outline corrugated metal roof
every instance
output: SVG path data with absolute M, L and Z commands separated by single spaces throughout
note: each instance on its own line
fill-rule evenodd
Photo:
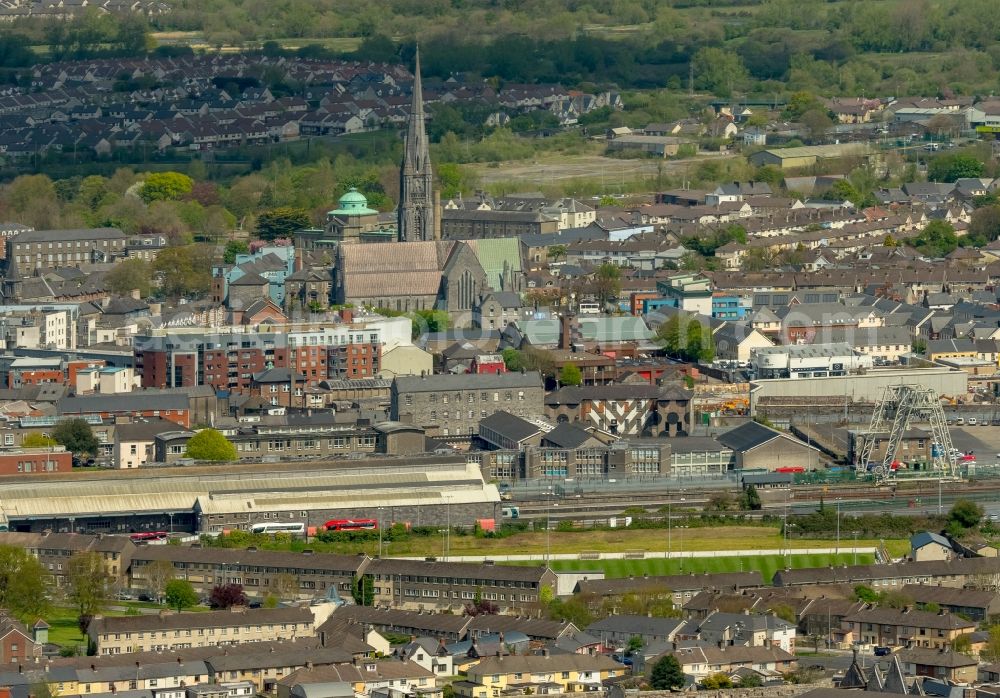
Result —
M 499 502 L 495 486 L 484 484 L 478 465 L 463 463 L 451 463 L 443 466 L 425 466 L 419 470 L 402 466 L 306 472 L 227 474 L 216 476 L 190 475 L 110 480 L 104 478 L 38 481 L 12 484 L 4 488 L 0 509 L 8 518 L 78 515 L 138 511 L 190 511 L 198 504 L 202 511 L 225 511 L 287 507 L 289 503 L 329 506 L 331 502 L 343 502 L 345 506 L 355 506 L 360 498 L 379 506 L 378 499 L 397 507 L 407 503 L 444 503 Z

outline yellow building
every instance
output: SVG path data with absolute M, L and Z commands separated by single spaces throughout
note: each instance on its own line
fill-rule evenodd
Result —
M 501 694 L 515 691 L 522 693 L 529 689 L 535 694 L 548 693 L 572 693 L 594 691 L 602 688 L 602 681 L 624 675 L 627 671 L 626 667 L 603 655 L 562 654 L 546 655 L 504 656 L 486 658 L 468 670 L 468 681 L 461 681 L 454 684 L 456 694 L 468 698 L 498 698 Z

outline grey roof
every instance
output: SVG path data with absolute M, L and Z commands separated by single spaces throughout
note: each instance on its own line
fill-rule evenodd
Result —
M 654 576 L 582 580 L 577 585 L 578 592 L 604 596 L 612 596 L 635 592 L 659 589 L 672 592 L 680 592 L 715 588 L 719 589 L 761 586 L 762 580 L 759 572 L 731 572 L 725 573 Z
M 130 393 L 111 395 L 93 395 L 61 398 L 57 404 L 59 413 L 70 415 L 74 414 L 132 412 L 140 412 L 150 410 L 189 410 L 189 401 L 187 396 L 183 394 L 146 393 L 145 391 L 135 391 Z
M 502 632 L 506 634 L 512 631 L 519 631 L 536 640 L 552 640 L 567 634 L 572 634 L 578 632 L 578 628 L 570 622 L 527 618 L 503 615 L 481 615 L 473 618 L 469 626 L 469 632 L 476 637 L 486 634 Z
M 156 435 L 170 431 L 176 431 L 178 427 L 177 423 L 160 418 L 115 425 L 115 439 L 120 442 L 137 441 L 153 441 Z
M 99 239 L 125 239 L 125 234 L 118 228 L 105 227 L 92 229 L 64 229 L 36 230 L 19 233 L 12 238 L 13 243 L 24 243 L 70 241 L 91 241 Z
M 693 396 L 693 392 L 678 388 L 670 385 L 660 386 L 648 384 L 611 384 L 609 385 L 577 386 L 567 386 L 548 394 L 545 399 L 546 405 L 579 404 L 588 400 L 633 400 L 638 399 L 687 400 Z
M 227 610 L 201 613 L 126 616 L 95 618 L 88 628 L 88 633 L 94 634 L 204 628 L 211 628 L 269 624 L 306 624 L 311 631 L 314 617 L 308 608 L 289 607 L 269 609 L 247 609 L 240 611 Z
M 604 632 L 630 633 L 636 635 L 647 635 L 668 637 L 679 629 L 686 621 L 675 618 L 650 617 L 643 615 L 615 615 L 603 619 L 591 624 L 586 630 L 591 634 L 597 634 Z
M 780 432 L 753 421 L 750 421 L 716 437 L 719 442 L 735 451 L 746 452 L 765 444 L 781 436 Z
M 445 391 L 478 390 L 528 388 L 541 388 L 543 384 L 541 376 L 537 371 L 522 373 L 515 372 L 499 374 L 437 374 L 430 376 L 399 376 L 394 379 L 394 388 L 399 393 L 440 392 Z
M 939 534 L 927 531 L 923 531 L 913 535 L 910 539 L 911 548 L 915 550 L 930 544 L 936 544 L 946 548 L 951 549 L 953 544 L 945 537 Z
M 505 411 L 498 411 L 481 420 L 479 424 L 481 436 L 483 428 L 491 430 L 512 441 L 519 442 L 537 435 L 541 430 L 539 426 Z
M 952 650 L 923 648 L 903 649 L 898 655 L 902 662 L 910 664 L 918 664 L 953 668 L 978 665 L 977 660 L 967 655 Z
M 546 433 L 543 438 L 544 443 L 555 447 L 571 449 L 580 447 L 590 439 L 593 438 L 591 434 L 581 427 L 568 423 L 558 424 L 555 429 Z

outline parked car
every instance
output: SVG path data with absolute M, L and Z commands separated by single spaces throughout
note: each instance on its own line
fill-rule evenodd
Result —
M 892 653 L 890 647 L 884 646 L 876 646 L 874 649 L 875 656 L 888 656 Z

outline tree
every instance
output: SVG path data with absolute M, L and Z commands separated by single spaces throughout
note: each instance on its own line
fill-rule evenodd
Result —
M 257 221 L 256 231 L 261 238 L 267 240 L 273 240 L 277 238 L 290 236 L 294 231 L 309 227 L 311 223 L 309 213 L 306 209 L 284 206 L 270 209 L 260 214 Z
M 954 638 L 952 642 L 952 651 L 963 653 L 969 653 L 971 649 L 971 639 L 967 633 L 963 635 L 960 635 Z
M 212 608 L 221 609 L 226 609 L 236 606 L 245 606 L 248 602 L 247 596 L 244 592 L 242 585 L 233 583 L 217 585 L 211 590 L 209 598 L 209 604 Z
M 807 130 L 810 142 L 820 142 L 825 139 L 827 133 L 834 124 L 826 111 L 821 109 L 811 109 L 801 115 L 799 120 Z
M 168 296 L 175 297 L 204 295 L 210 289 L 212 280 L 211 271 L 214 255 L 214 249 L 207 245 L 187 245 L 180 247 L 170 247 L 159 252 L 153 263 L 153 269 L 160 278 L 162 292 Z
M 51 581 L 50 575 L 37 558 L 22 548 L 8 545 L 0 545 L 0 608 L 6 609 L 17 618 L 25 622 L 33 621 L 47 612 L 50 606 L 49 592 Z
M 718 672 L 705 677 L 700 681 L 700 685 L 703 689 L 710 690 L 714 690 L 732 688 L 732 682 L 728 675 L 723 672 Z
M 685 684 L 685 678 L 681 667 L 677 659 L 672 655 L 667 654 L 660 658 L 654 665 L 652 669 L 650 683 L 654 690 L 673 690 L 682 688 Z
M 621 290 L 621 273 L 619 267 L 610 263 L 605 263 L 600 266 L 594 274 L 593 283 L 594 292 L 600 302 L 603 304 L 613 299 L 617 298 Z
M 499 607 L 491 601 L 481 598 L 477 598 L 474 602 L 466 604 L 463 611 L 463 615 L 474 617 L 484 615 L 498 615 L 500 611 Z
M 149 262 L 141 259 L 128 259 L 117 264 L 105 275 L 104 280 L 106 287 L 114 293 L 120 295 L 128 295 L 134 290 L 138 290 L 140 297 L 149 297 L 151 290 L 151 284 L 152 268 Z
M 695 80 L 695 86 L 700 89 L 709 91 L 716 95 L 725 97 L 730 95 L 735 90 L 741 89 L 748 77 L 747 71 L 742 59 L 734 52 L 720 48 L 712 47 L 703 47 L 696 52 L 691 61 L 691 67 Z
M 139 191 L 140 198 L 148 204 L 158 201 L 176 200 L 192 192 L 194 181 L 184 173 L 168 172 L 154 173 L 147 175 L 143 184 Z
M 899 591 L 886 591 L 879 595 L 879 604 L 891 608 L 900 610 L 907 607 L 912 607 L 914 603 L 913 598 Z
M 25 448 L 48 448 L 57 445 L 58 443 L 55 439 L 50 436 L 40 433 L 32 433 L 25 436 L 21 445 Z
M 72 418 L 58 422 L 52 433 L 52 438 L 68 450 L 79 455 L 93 455 L 97 453 L 98 443 L 89 423 L 81 418 Z
M 185 456 L 196 460 L 220 462 L 233 461 L 238 458 L 237 452 L 232 443 L 228 441 L 222 433 L 212 428 L 207 428 L 199 431 L 188 441 Z
M 109 580 L 101 555 L 96 552 L 81 552 L 72 556 L 67 563 L 66 580 L 68 587 L 68 597 L 76 608 L 82 623 L 103 610 L 109 598 Z
M 740 688 L 755 688 L 760 687 L 764 684 L 761 675 L 755 672 L 751 672 L 741 676 L 738 684 Z
M 279 573 L 274 580 L 274 594 L 281 600 L 292 600 L 297 597 L 299 590 L 299 581 L 295 576 L 289 573 Z
M 854 588 L 854 595 L 857 600 L 867 603 L 876 603 L 879 599 L 879 595 L 871 587 L 864 585 L 856 585 Z
M 964 499 L 959 499 L 949 511 L 947 517 L 948 521 L 957 523 L 964 529 L 970 529 L 975 527 L 981 521 L 983 514 L 983 509 L 977 503 Z
M 223 259 L 225 263 L 230 264 L 235 263 L 237 254 L 245 254 L 249 252 L 249 245 L 244 241 L 235 241 L 229 241 L 225 247 Z
M 958 245 L 958 239 L 951 224 L 939 219 L 930 221 L 925 227 L 915 238 L 910 239 L 908 243 L 923 254 L 930 257 L 944 257 L 955 249 Z
M 561 259 L 565 259 L 567 255 L 567 249 L 566 245 L 554 245 L 549 247 L 547 253 L 547 257 L 550 262 L 556 262 Z
M 355 576 L 352 585 L 352 595 L 357 605 L 364 606 L 374 606 L 374 582 L 371 576 L 367 575 Z
M 751 484 L 743 491 L 741 498 L 741 504 L 744 509 L 749 510 L 760 510 L 762 507 L 762 503 L 759 494 L 755 485 Z
M 560 384 L 566 386 L 578 386 L 582 384 L 583 380 L 582 373 L 579 367 L 575 364 L 571 363 L 566 363 L 560 371 L 559 378 Z
M 631 637 L 626 647 L 626 651 L 632 653 L 640 651 L 644 646 L 643 640 L 641 636 L 636 635 Z
M 181 612 L 186 608 L 196 605 L 198 601 L 198 596 L 193 586 L 189 581 L 182 579 L 172 579 L 165 585 L 165 599 L 168 606 L 177 610 L 177 612 Z
M 167 560 L 156 560 L 145 567 L 145 578 L 147 582 L 148 589 L 157 601 L 161 598 L 169 582 L 174 579 L 175 571 L 173 564 Z
M 988 205 L 976 209 L 972 214 L 969 226 L 969 236 L 981 239 L 984 243 L 996 240 L 1000 237 L 1000 205 Z
M 524 369 L 524 362 L 523 355 L 516 349 L 509 347 L 504 349 L 501 353 L 507 370 L 513 372 L 519 372 Z
M 984 163 L 974 156 L 960 153 L 946 153 L 935 157 L 928 163 L 928 179 L 937 182 L 953 182 L 960 178 L 974 178 L 983 176 L 985 168 Z

